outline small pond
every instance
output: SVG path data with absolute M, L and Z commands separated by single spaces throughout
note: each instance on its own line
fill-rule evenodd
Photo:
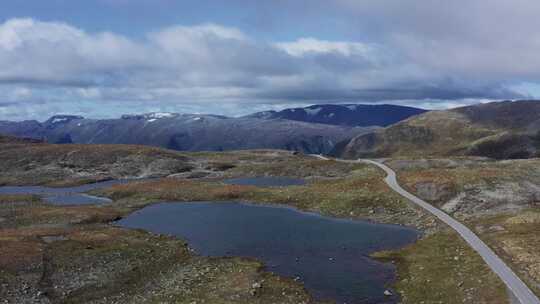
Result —
M 418 237 L 418 231 L 405 227 L 331 218 L 283 207 L 263 206 L 230 202 L 208 202 L 176 203 L 172 202 L 153 205 L 140 210 L 117 222 L 122 227 L 143 229 L 156 233 L 171 234 L 183 239 L 201 255 L 214 257 L 231 256 L 254 257 L 265 263 L 267 270 L 284 276 L 300 279 L 312 295 L 318 299 L 331 299 L 341 303 L 395 303 L 399 300 L 394 296 L 385 296 L 384 292 L 395 277 L 395 270 L 393 264 L 381 263 L 369 258 L 370 253 L 386 249 L 399 248 L 415 241 Z
M 106 181 L 72 187 L 55 187 L 33 186 L 4 186 L 0 187 L 0 194 L 15 194 L 38 195 L 45 201 L 51 204 L 58 205 L 76 205 L 99 204 L 111 202 L 109 199 L 90 195 L 83 193 L 93 190 L 105 188 L 118 184 L 122 184 L 135 181 L 136 180 L 110 180 Z
M 306 181 L 303 179 L 284 177 L 253 177 L 249 178 L 238 178 L 228 179 L 224 181 L 224 183 L 234 185 L 246 185 L 264 187 L 277 187 L 294 186 L 305 185 Z

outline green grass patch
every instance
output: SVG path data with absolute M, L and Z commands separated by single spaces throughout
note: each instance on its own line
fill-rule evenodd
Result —
M 421 239 L 416 243 L 397 251 L 390 251 L 375 253 L 373 257 L 385 261 L 392 261 L 397 265 L 398 279 L 394 286 L 401 294 L 403 303 L 487 303 L 491 304 L 508 303 L 508 299 L 505 286 L 476 253 L 458 236 L 452 232 L 440 232 Z

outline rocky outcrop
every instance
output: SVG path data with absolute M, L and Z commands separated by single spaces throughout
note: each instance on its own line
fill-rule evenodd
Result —
M 2 174 L 0 184 L 39 184 L 68 181 L 70 183 L 76 183 L 108 179 L 141 178 L 161 177 L 193 170 L 193 161 L 177 152 L 162 149 L 140 146 L 118 145 L 54 145 L 24 141 L 20 140 L 2 144 L 0 139 L 0 170 Z

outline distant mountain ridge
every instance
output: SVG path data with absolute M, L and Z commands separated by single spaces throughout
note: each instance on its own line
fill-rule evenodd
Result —
M 335 125 L 358 126 L 388 126 L 415 115 L 424 113 L 427 110 L 411 107 L 385 104 L 379 105 L 355 104 L 345 104 L 341 105 L 328 104 L 324 105 L 313 105 L 302 108 L 293 108 L 280 111 L 267 111 L 255 113 L 245 117 L 267 119 L 284 119 L 314 123 Z
M 367 134 L 360 135 L 347 142 L 337 144 L 332 154 L 337 156 L 349 158 L 368 157 L 424 157 L 459 156 L 481 156 L 499 159 L 540 157 L 540 100 L 523 100 L 521 101 L 506 101 L 481 104 L 440 111 L 431 111 L 405 120 L 380 130 Z
M 389 105 L 350 105 L 314 105 L 309 107 L 279 111 L 261 112 L 238 118 L 207 114 L 203 115 L 160 112 L 141 114 L 126 114 L 117 119 L 89 119 L 76 115 L 56 115 L 43 122 L 33 120 L 20 122 L 0 121 L 0 134 L 40 139 L 53 143 L 116 144 L 138 144 L 156 146 L 185 151 L 198 151 L 207 150 L 211 151 L 268 148 L 294 150 L 310 153 L 328 153 L 334 149 L 335 145 L 358 135 L 373 131 L 379 126 L 385 126 L 414 115 L 425 112 L 425 110 L 415 108 Z
M 280 119 L 270 120 L 255 118 L 231 118 L 223 116 L 169 113 L 148 113 L 137 115 L 125 115 L 117 119 L 87 119 L 81 116 L 69 115 L 55 115 L 42 123 L 35 121 L 24 121 L 20 122 L 0 121 L 0 134 L 31 138 L 42 139 L 50 143 L 115 144 L 134 144 L 155 146 L 184 151 L 213 151 L 251 149 L 277 149 L 294 150 L 309 153 L 329 153 L 336 143 L 373 130 L 374 127 L 365 128 L 361 127 L 333 126 Z

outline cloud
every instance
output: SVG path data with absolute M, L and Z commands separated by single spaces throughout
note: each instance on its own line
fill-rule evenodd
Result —
M 43 118 L 57 111 L 79 113 L 87 111 L 92 116 L 118 115 L 120 111 L 143 111 L 157 107 L 179 111 L 186 109 L 234 115 L 247 114 L 253 108 L 301 103 L 402 101 L 407 100 L 424 104 L 455 100 L 520 98 L 522 90 L 515 90 L 512 81 L 522 77 L 540 78 L 540 60 L 532 53 L 540 51 L 537 37 L 530 37 L 531 42 L 516 42 L 521 47 L 530 47 L 522 53 L 528 64 L 512 63 L 508 54 L 515 53 L 518 46 L 507 46 L 495 41 L 484 41 L 490 48 L 474 42 L 479 33 L 466 33 L 459 26 L 453 34 L 432 27 L 445 27 L 436 21 L 459 25 L 459 16 L 442 16 L 439 20 L 431 15 L 437 7 L 427 3 L 420 12 L 410 13 L 405 17 L 395 14 L 406 9 L 400 1 L 391 1 L 390 9 L 371 1 L 356 2 L 342 1 L 338 3 L 376 25 L 381 22 L 364 12 L 372 9 L 378 17 L 396 18 L 397 26 L 387 25 L 378 41 L 333 41 L 307 37 L 289 41 L 265 41 L 249 35 L 237 28 L 208 23 L 194 26 L 173 26 L 150 32 L 140 38 L 132 38 L 113 32 L 87 32 L 69 24 L 58 22 L 44 22 L 32 19 L 12 19 L 0 24 L 0 101 L 0 119 L 26 115 Z M 470 27 L 483 27 L 473 22 Z
M 109 81 L 116 74 L 122 74 L 149 66 L 145 60 L 149 54 L 145 47 L 137 44 L 124 37 L 107 32 L 90 35 L 81 30 L 63 23 L 41 22 L 30 19 L 11 19 L 0 26 L 0 82 L 15 84 L 19 83 L 28 84 L 62 85 L 71 86 L 98 85 Z
M 348 25 L 358 28 L 381 41 L 388 47 L 398 49 L 406 59 L 427 68 L 442 71 L 455 77 L 475 77 L 485 79 L 489 81 L 514 80 L 525 77 L 539 79 L 540 57 L 536 55 L 540 50 L 540 34 L 537 30 L 540 26 L 540 20 L 535 16 L 540 9 L 540 2 L 533 0 L 518 0 L 514 1 L 498 0 L 431 1 L 413 0 L 407 1 L 391 0 L 387 1 L 367 0 L 360 1 L 348 0 L 337 0 L 344 14 L 348 14 L 354 23 Z
M 368 57 L 372 55 L 376 48 L 375 46 L 356 42 L 341 42 L 321 40 L 313 38 L 303 38 L 293 42 L 288 42 L 276 43 L 276 46 L 284 50 L 291 55 L 298 57 L 304 56 L 307 54 L 318 54 L 333 53 L 345 56 L 359 55 Z

